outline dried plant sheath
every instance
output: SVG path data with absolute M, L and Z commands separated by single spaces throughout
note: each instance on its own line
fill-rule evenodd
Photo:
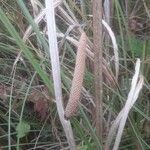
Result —
M 65 118 L 68 119 L 75 113 L 79 104 L 79 102 L 82 86 L 84 74 L 85 66 L 86 49 L 86 34 L 83 32 L 80 38 L 77 52 L 75 68 L 72 84 L 70 95 L 68 103 L 66 107 L 65 114 Z

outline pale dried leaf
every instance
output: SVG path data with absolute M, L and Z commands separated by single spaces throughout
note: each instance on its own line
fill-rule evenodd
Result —
M 140 67 L 140 61 L 138 58 L 136 64 L 135 69 L 135 73 L 132 79 L 130 92 L 129 92 L 127 100 L 124 107 L 123 108 L 120 112 L 119 114 L 112 125 L 109 132 L 105 146 L 105 148 L 106 150 L 109 149 L 111 143 L 115 135 L 117 134 L 114 146 L 113 149 L 113 150 L 117 150 L 119 146 L 119 144 L 121 140 L 121 138 L 126 121 L 130 110 L 132 108 L 138 97 L 139 93 L 143 86 L 144 81 L 143 76 L 140 76 L 140 79 L 139 77 Z M 139 79 L 139 81 L 138 82 L 138 77 Z M 117 131 L 117 133 L 115 132 Z M 118 129 L 118 132 L 117 130 Z
M 64 115 L 64 110 L 62 100 L 62 94 L 61 83 L 60 70 L 60 66 L 58 50 L 57 39 L 56 32 L 55 15 L 54 10 L 54 6 L 52 0 L 46 0 L 46 11 L 47 23 L 48 33 L 49 47 L 49 52 L 51 60 L 52 70 L 54 85 L 54 89 L 56 101 L 57 110 L 59 115 L 60 120 L 65 132 L 67 138 L 68 144 L 69 142 L 70 149 L 75 150 L 76 148 L 75 143 L 71 126 L 70 122 L 65 120 Z

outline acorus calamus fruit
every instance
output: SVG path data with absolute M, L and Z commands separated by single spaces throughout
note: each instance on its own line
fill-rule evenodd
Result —
M 70 117 L 72 117 L 76 111 L 80 101 L 81 89 L 82 89 L 83 79 L 85 70 L 85 66 L 86 50 L 87 38 L 85 32 L 82 32 L 79 42 L 78 48 L 77 51 L 75 67 L 73 78 L 70 94 L 68 103 L 65 110 L 65 117 L 66 119 L 70 119 Z

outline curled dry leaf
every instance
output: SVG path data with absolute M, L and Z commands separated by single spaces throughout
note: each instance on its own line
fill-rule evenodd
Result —
M 68 103 L 66 107 L 65 114 L 65 118 L 68 119 L 75 113 L 79 104 L 79 102 L 82 86 L 84 74 L 85 65 L 86 49 L 86 34 L 83 32 L 80 38 L 77 52 L 76 60 L 75 69 L 73 77 L 72 85 L 69 99 Z

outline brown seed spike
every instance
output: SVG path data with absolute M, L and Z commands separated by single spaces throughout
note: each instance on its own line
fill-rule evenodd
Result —
M 85 66 L 86 50 L 86 41 L 87 41 L 85 32 L 84 31 L 81 35 L 78 46 L 76 60 L 75 68 L 73 78 L 71 90 L 69 100 L 65 110 L 65 117 L 66 119 L 70 119 L 70 118 L 76 111 L 79 104 L 80 97 L 82 86 L 84 74 Z

